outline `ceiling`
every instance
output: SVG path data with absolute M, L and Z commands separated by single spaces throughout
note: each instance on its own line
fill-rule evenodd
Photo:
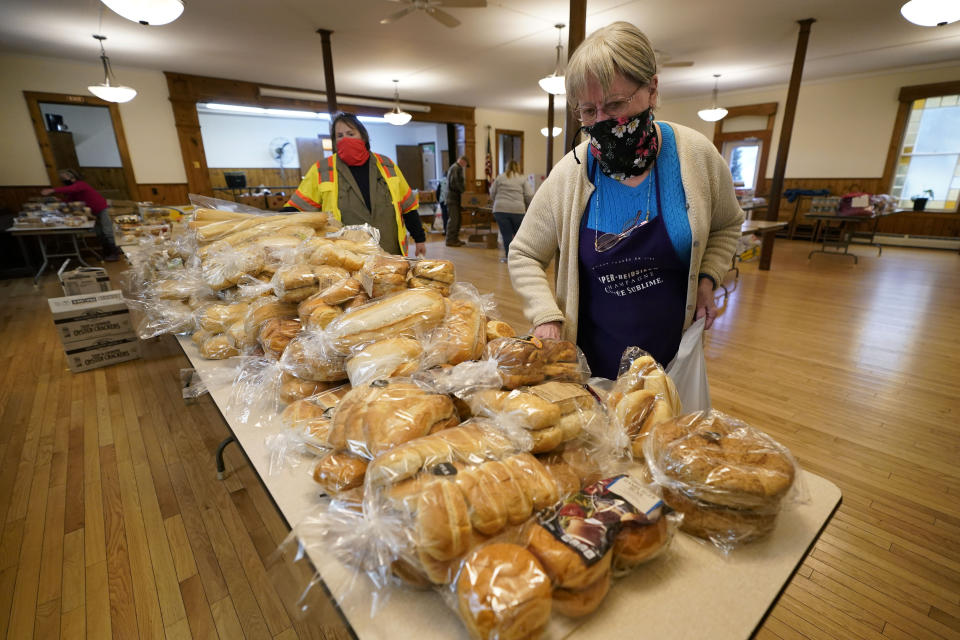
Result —
M 179 20 L 161 27 L 144 27 L 121 18 L 95 0 L 5 0 L 0 7 L 0 50 L 96 62 L 98 51 L 92 33 L 107 34 L 106 47 L 122 84 L 122 68 L 132 66 L 319 90 L 324 89 L 320 37 L 314 32 L 321 27 L 331 31 L 338 92 L 392 98 L 392 78 L 400 79 L 401 98 L 518 111 L 541 112 L 548 100 L 535 81 L 553 70 L 557 35 L 554 23 L 568 21 L 568 3 L 549 0 L 489 0 L 486 8 L 448 8 L 463 24 L 449 29 L 419 11 L 386 26 L 378 21 L 402 7 L 388 0 L 229 0 L 185 0 L 186 10 Z M 720 73 L 722 93 L 788 83 L 800 19 L 814 17 L 804 73 L 805 81 L 912 66 L 960 61 L 960 22 L 934 29 L 911 25 L 900 16 L 898 0 L 587 0 L 587 33 L 615 20 L 628 20 L 643 28 L 655 46 L 675 60 L 694 60 L 693 67 L 662 69 L 660 86 L 665 100 L 707 94 L 712 87 L 714 73 Z

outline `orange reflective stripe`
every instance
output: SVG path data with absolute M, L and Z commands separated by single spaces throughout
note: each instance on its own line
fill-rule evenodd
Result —
M 403 197 L 399 203 L 399 206 L 402 213 L 406 213 L 410 211 L 418 208 L 418 199 L 417 195 L 413 193 L 412 189 L 408 189 L 407 194 Z
M 396 171 L 395 166 L 392 161 L 388 158 L 379 154 L 374 154 L 383 168 L 386 178 L 390 178 L 396 176 Z
M 290 200 L 291 205 L 301 210 L 305 207 L 312 207 L 313 209 L 318 211 L 322 209 L 322 205 L 308 197 L 298 189 Z

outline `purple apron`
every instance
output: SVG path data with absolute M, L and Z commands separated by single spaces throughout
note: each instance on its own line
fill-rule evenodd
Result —
M 621 355 L 626 347 L 637 346 L 648 352 L 665 367 L 676 354 L 681 339 L 685 314 L 689 265 L 682 262 L 677 256 L 663 220 L 659 185 L 657 185 L 658 216 L 637 228 L 606 252 L 596 252 L 594 231 L 587 227 L 588 214 L 582 215 L 579 252 L 579 313 L 577 343 L 587 359 L 593 375 L 613 379 L 617 377 Z

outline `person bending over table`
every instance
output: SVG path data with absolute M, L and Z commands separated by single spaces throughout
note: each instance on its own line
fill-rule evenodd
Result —
M 655 121 L 653 110 L 658 104 L 658 79 L 654 49 L 645 35 L 633 24 L 618 21 L 591 34 L 573 53 L 566 69 L 566 95 L 589 138 L 560 160 L 534 197 L 508 254 L 511 279 L 537 337 L 574 340 L 585 354 L 594 375 L 615 379 L 623 349 L 638 345 L 665 366 L 676 355 L 683 331 L 695 320 L 705 316 L 708 329 L 717 315 L 713 292 L 727 270 L 736 247 L 744 215 L 737 201 L 729 168 L 711 142 L 695 130 L 676 124 Z M 556 267 L 556 298 L 552 295 L 545 269 L 556 254 L 559 258 Z
M 418 213 L 419 199 L 409 186 L 396 164 L 388 156 L 370 152 L 370 139 L 367 130 L 354 114 L 340 112 L 331 121 L 331 134 L 334 154 L 312 166 L 294 194 L 286 204 L 284 210 L 313 211 L 329 211 L 345 225 L 369 224 L 380 231 L 380 247 L 392 254 L 406 254 L 402 243 L 408 230 L 416 244 L 415 252 L 417 257 L 424 257 L 426 237 Z
M 115 244 L 112 221 L 107 210 L 108 204 L 105 198 L 90 185 L 81 179 L 80 173 L 72 169 L 67 169 L 59 172 L 59 176 L 64 186 L 41 190 L 41 195 L 46 196 L 55 194 L 68 202 L 81 201 L 89 208 L 95 223 L 93 228 L 101 244 L 104 255 L 104 260 L 111 262 L 119 261 L 120 255 L 119 251 Z

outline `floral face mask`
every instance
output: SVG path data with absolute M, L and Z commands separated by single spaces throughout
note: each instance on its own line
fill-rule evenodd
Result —
M 604 174 L 619 181 L 641 175 L 649 169 L 657 157 L 659 142 L 654 123 L 653 111 L 649 109 L 632 116 L 600 121 L 582 128 L 591 136 L 590 150 Z

